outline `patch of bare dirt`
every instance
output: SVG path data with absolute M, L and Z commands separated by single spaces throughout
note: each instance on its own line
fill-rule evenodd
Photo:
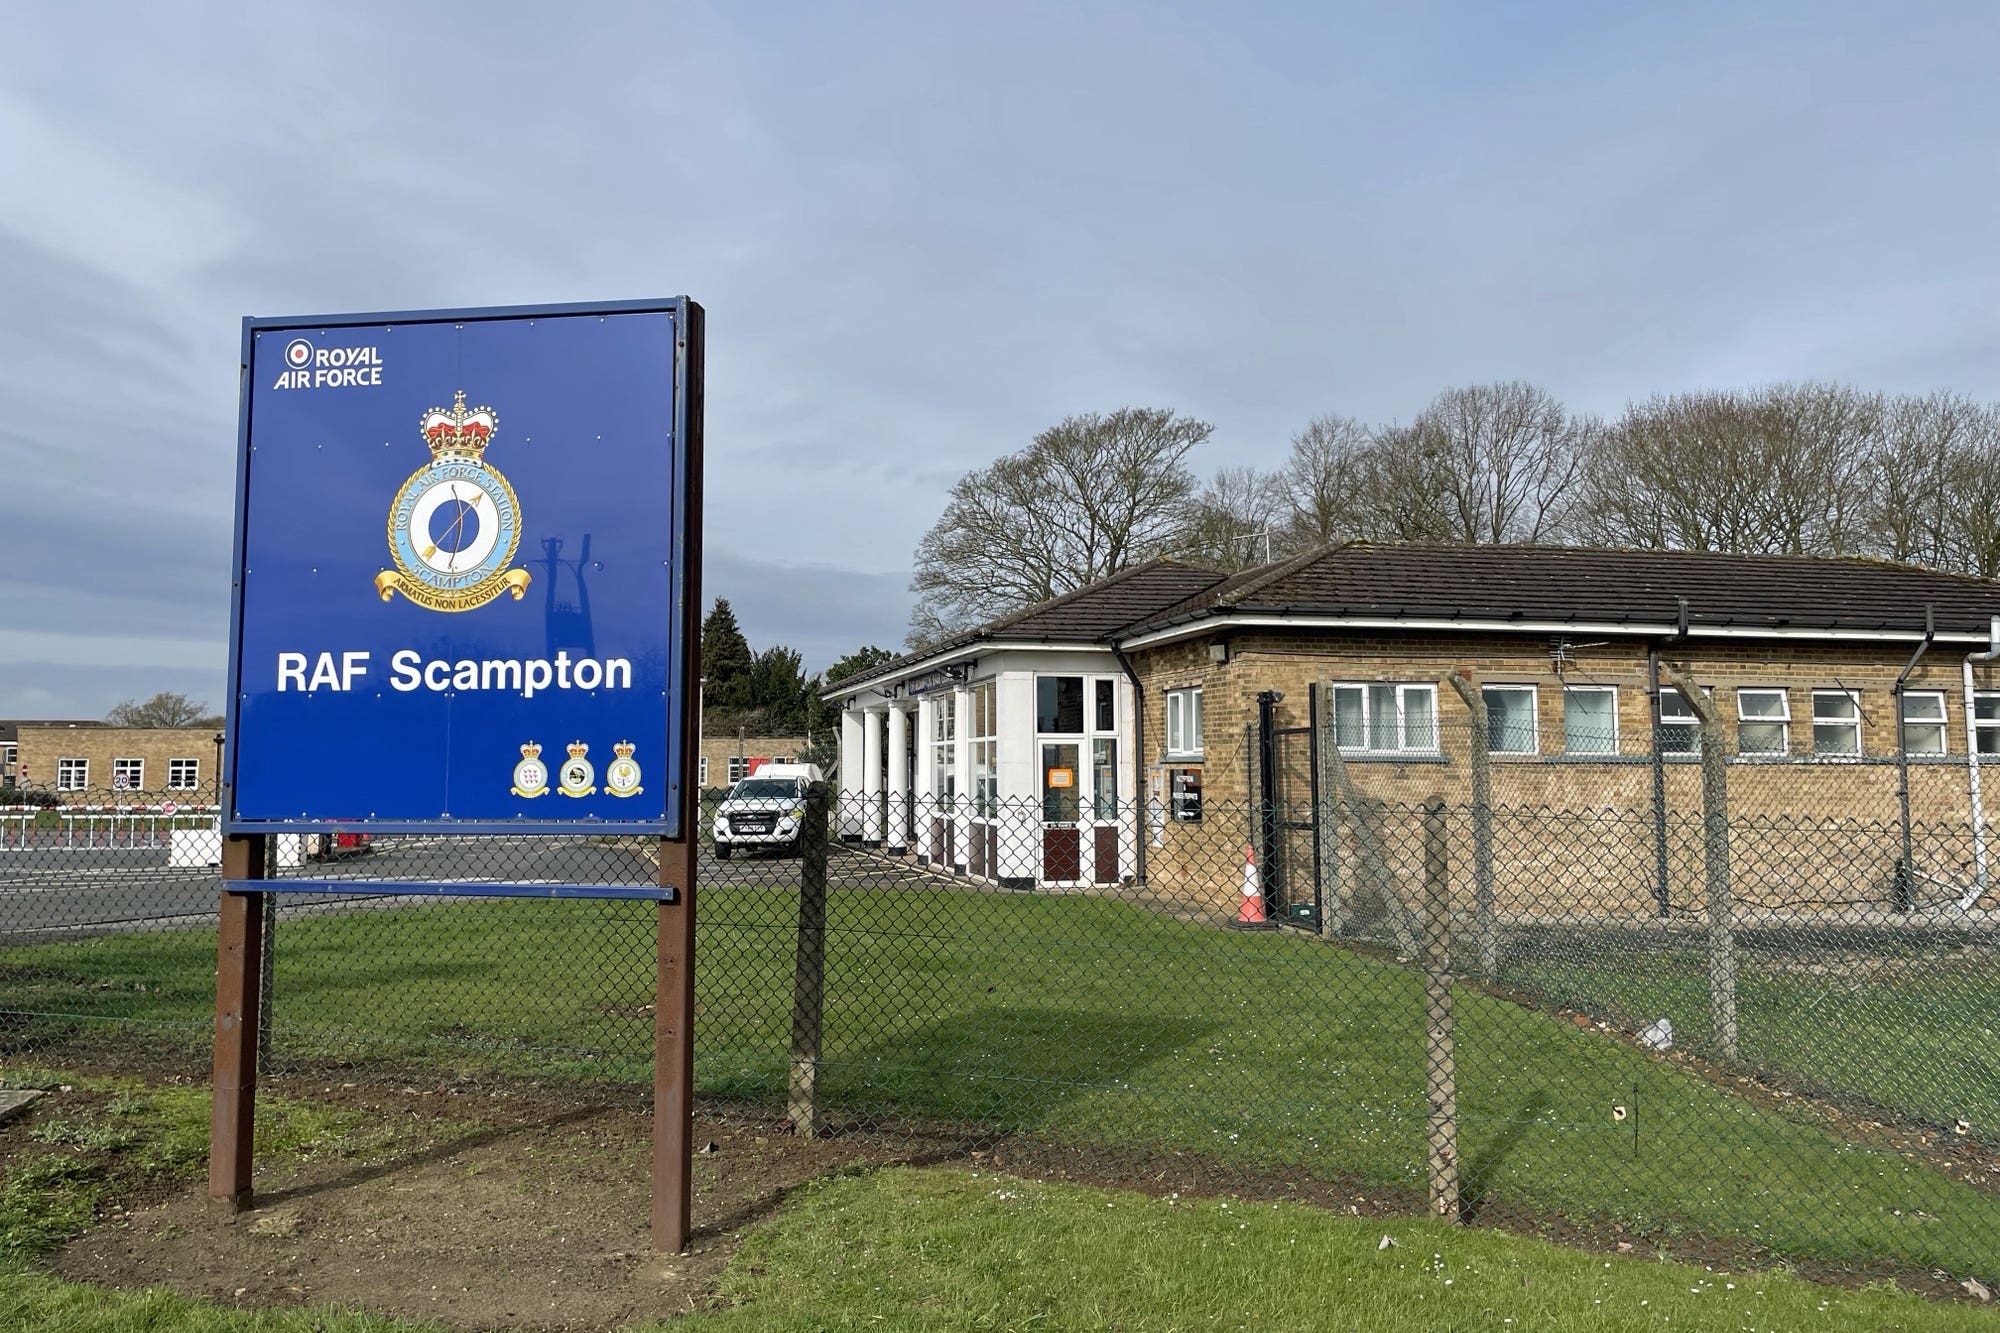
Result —
M 694 1169 L 694 1245 L 687 1255 L 655 1255 L 650 1246 L 650 1119 L 630 1111 L 601 1109 L 540 1117 L 509 1114 L 420 1150 L 362 1166 L 350 1161 L 308 1162 L 259 1174 L 256 1209 L 233 1218 L 211 1216 L 200 1185 L 112 1217 L 53 1256 L 53 1268 L 72 1279 L 116 1287 L 161 1286 L 240 1308 L 339 1303 L 466 1328 L 607 1329 L 695 1309 L 745 1227 L 769 1214 L 800 1182 L 839 1168 L 897 1160 L 892 1150 L 860 1139 L 810 1141 L 738 1125 L 699 1122 Z M 465 1098 L 431 1099 L 430 1107 L 462 1116 Z M 417 1114 L 392 1094 L 382 1114 Z

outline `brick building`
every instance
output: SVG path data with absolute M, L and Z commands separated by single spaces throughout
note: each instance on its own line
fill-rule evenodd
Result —
M 1698 870 L 1679 847 L 1666 869 L 1667 820 L 1700 811 L 1695 712 L 1661 673 L 1683 672 L 1709 693 L 1724 721 L 1733 811 L 1748 819 L 1841 820 L 1897 831 L 1900 789 L 1907 783 L 1911 822 L 1939 848 L 1931 860 L 1985 894 L 1985 826 L 1997 798 L 1978 768 L 2000 754 L 2000 667 L 1965 659 L 1988 648 L 2000 585 L 1871 561 L 1562 548 L 1348 545 L 1326 548 L 1231 576 L 1158 561 L 843 682 L 827 696 L 844 704 L 843 771 L 863 775 L 845 834 L 1013 885 L 1151 882 L 1234 890 L 1215 862 L 1255 836 L 1258 804 L 1308 805 L 1314 778 L 1390 810 L 1436 796 L 1467 801 L 1473 710 L 1452 677 L 1487 711 L 1486 761 L 1495 809 L 1603 815 L 1563 823 L 1565 893 L 1604 908 L 1682 892 Z M 1872 886 L 1894 872 L 1894 856 L 1871 844 L 1849 872 Z M 1785 877 L 1746 846 L 1740 869 L 1748 887 Z M 1546 882 L 1558 869 L 1521 864 L 1517 882 Z M 896 819 L 902 793 L 930 818 Z
M 725 788 L 769 762 L 799 762 L 807 748 L 806 739 L 797 737 L 704 736 L 700 746 L 697 777 L 699 787 L 704 790 Z
M 55 791 L 65 802 L 82 803 L 98 800 L 151 797 L 206 801 L 214 796 L 219 733 L 214 728 L 127 728 L 93 724 L 20 722 L 15 724 L 16 770 L 20 784 Z

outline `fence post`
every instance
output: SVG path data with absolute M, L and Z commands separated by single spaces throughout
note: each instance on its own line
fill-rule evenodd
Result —
M 1471 716 L 1470 761 L 1476 927 L 1481 974 L 1490 981 L 1497 977 L 1499 966 L 1499 940 L 1494 895 L 1489 716 L 1480 687 L 1466 670 L 1444 677 L 1466 705 Z
M 1432 1213 L 1457 1224 L 1460 1215 L 1451 963 L 1450 954 L 1449 863 L 1445 803 L 1441 797 L 1432 797 L 1423 808 L 1424 876 L 1423 905 L 1423 949 L 1427 1105 L 1427 1172 Z
M 1664 678 L 1685 698 L 1700 720 L 1706 904 L 1712 1034 L 1715 1047 L 1723 1059 L 1734 1061 L 1738 1054 L 1738 1029 L 1736 999 L 1738 962 L 1733 930 L 1733 907 L 1731 893 L 1725 741 L 1720 711 L 1695 680 L 1663 661 L 1660 668 Z
M 809 787 L 801 833 L 801 876 L 795 963 L 788 1090 L 788 1118 L 798 1136 L 816 1138 L 821 1128 L 817 1083 L 821 1057 L 824 1009 L 824 952 L 827 873 L 828 793 L 824 783 L 814 783 Z
M 1320 834 L 1317 841 L 1318 877 L 1321 887 L 1321 934 L 1328 937 L 1339 935 L 1345 927 L 1344 896 L 1339 879 L 1338 831 L 1343 773 L 1337 735 L 1333 722 L 1333 690 L 1329 681 L 1314 684 L 1319 733 L 1315 738 L 1319 808 L 1313 813 Z
M 262 894 L 223 891 L 219 903 L 217 982 L 212 1074 L 208 1201 L 211 1212 L 238 1213 L 253 1207 L 252 1175 L 259 1019 L 261 937 L 266 899 Z M 228 837 L 221 848 L 221 877 L 226 880 L 255 880 L 267 877 L 266 836 Z

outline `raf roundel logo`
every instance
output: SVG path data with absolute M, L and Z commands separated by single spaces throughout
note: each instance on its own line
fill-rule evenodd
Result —
M 520 515 L 516 496 L 505 477 L 482 457 L 499 423 L 491 407 L 466 408 L 464 391 L 457 391 L 452 409 L 433 408 L 422 418 L 422 431 L 433 461 L 410 476 L 398 491 L 388 513 L 388 544 L 396 569 L 380 572 L 373 582 L 383 602 L 398 593 L 417 605 L 436 611 L 457 612 L 481 607 L 506 591 L 519 601 L 532 579 L 527 570 L 509 568 L 520 541 Z
M 288 368 L 296 370 L 308 367 L 313 360 L 313 347 L 306 339 L 298 338 L 291 341 L 285 349 L 285 358 Z

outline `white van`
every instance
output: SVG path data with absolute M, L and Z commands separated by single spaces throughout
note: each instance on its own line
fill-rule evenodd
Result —
M 712 829 L 716 858 L 728 860 L 736 848 L 776 850 L 793 856 L 799 852 L 807 787 L 823 778 L 817 765 L 771 763 L 735 783 L 725 795 L 716 812 Z

